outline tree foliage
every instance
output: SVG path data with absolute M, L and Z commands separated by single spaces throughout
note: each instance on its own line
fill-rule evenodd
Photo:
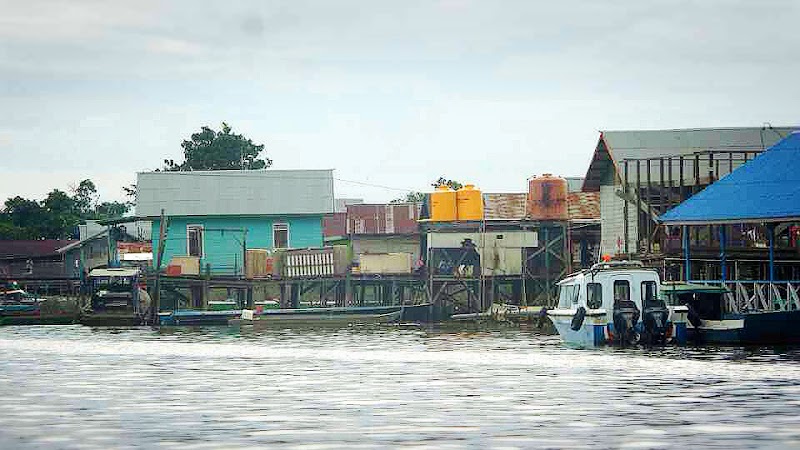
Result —
M 89 179 L 84 179 L 75 187 L 71 187 L 72 197 L 75 203 L 75 206 L 81 214 L 85 215 L 90 214 L 95 209 L 98 198 L 97 190 L 95 184 Z
M 407 193 L 404 197 L 396 198 L 389 203 L 419 203 L 424 201 L 426 194 L 421 192 L 412 191 Z
M 203 125 L 200 132 L 192 134 L 189 140 L 184 140 L 181 144 L 185 159 L 184 163 L 177 163 L 173 160 L 164 160 L 164 170 L 169 171 L 214 170 L 249 170 L 264 169 L 270 167 L 273 162 L 268 158 L 257 158 L 264 149 L 264 145 L 258 145 L 242 135 L 233 133 L 231 127 L 223 121 L 221 131 L 216 131 Z
M 129 203 L 115 202 L 106 202 L 98 203 L 98 196 L 95 184 L 90 179 L 84 179 L 71 189 L 72 196 L 58 189 L 52 190 L 41 202 L 17 196 L 6 200 L 0 212 L 0 239 L 65 239 L 77 237 L 77 225 L 86 220 L 106 219 L 123 216 L 130 208 Z
M 414 191 L 410 191 L 403 197 L 397 198 L 389 202 L 392 203 L 415 203 L 424 202 L 426 194 L 421 192 Z M 445 178 L 443 175 L 430 185 L 435 188 L 442 185 L 446 185 L 452 189 L 457 190 L 463 187 L 463 184 L 457 181 Z
M 459 182 L 454 180 L 448 179 L 442 176 L 436 181 L 432 185 L 434 188 L 438 186 L 443 185 L 449 186 L 452 190 L 457 190 L 464 186 Z

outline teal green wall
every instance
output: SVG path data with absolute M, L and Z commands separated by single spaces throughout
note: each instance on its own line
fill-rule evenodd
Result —
M 204 225 L 204 255 L 201 261 L 201 268 L 205 268 L 207 264 L 211 264 L 212 273 L 218 274 L 235 275 L 242 273 L 243 248 L 242 243 L 244 235 L 243 231 L 232 231 L 246 229 L 246 248 L 273 249 L 272 234 L 272 223 L 287 223 L 289 227 L 289 247 L 294 248 L 321 247 L 323 243 L 322 216 L 313 216 L 270 217 L 262 216 L 247 217 L 227 216 L 169 217 L 162 267 L 166 267 L 173 256 L 184 256 L 188 255 L 186 225 Z M 153 263 L 155 266 L 158 253 L 160 219 L 153 220 L 152 237 L 154 257 Z

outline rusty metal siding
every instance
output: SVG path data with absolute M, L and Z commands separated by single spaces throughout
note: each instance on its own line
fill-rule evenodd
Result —
M 484 205 L 484 216 L 486 220 L 521 220 L 525 218 L 527 214 L 527 193 L 483 193 Z
M 323 217 L 323 235 L 325 238 L 345 236 L 347 234 L 346 225 L 346 213 L 342 212 L 331 213 Z
M 568 198 L 567 198 L 569 218 L 571 220 L 582 219 L 600 219 L 600 192 L 573 192 L 568 194 Z
M 400 203 L 396 204 L 371 204 L 347 205 L 346 234 L 412 234 L 418 232 L 418 224 L 420 205 L 415 203 Z

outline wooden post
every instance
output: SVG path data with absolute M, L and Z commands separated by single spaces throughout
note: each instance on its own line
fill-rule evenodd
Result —
M 684 201 L 684 159 L 682 155 L 679 158 L 679 181 L 678 185 L 679 189 L 679 197 L 677 203 L 680 203 Z
M 720 257 L 721 279 L 724 286 L 727 279 L 726 243 L 727 239 L 726 233 L 726 225 L 722 223 L 719 227 L 719 235 Z
M 637 159 L 636 162 L 636 186 L 635 190 L 636 198 L 636 206 L 637 228 L 637 232 L 636 232 L 634 253 L 638 253 L 639 249 L 639 239 L 641 235 L 643 228 L 646 232 L 646 225 L 644 228 L 643 226 L 641 218 L 642 216 L 641 211 L 642 211 L 641 188 L 641 161 Z
M 668 168 L 668 176 L 667 174 L 668 179 L 667 200 L 667 204 L 664 210 L 665 211 L 672 207 L 673 189 L 674 188 L 673 184 L 673 168 L 672 159 L 670 156 L 667 160 Z
M 624 160 L 623 199 L 624 199 L 623 210 L 623 235 L 624 241 L 623 250 L 625 254 L 629 253 L 629 247 L 628 243 L 629 239 L 629 225 L 628 221 L 629 213 L 629 200 L 628 195 L 629 191 L 628 187 L 629 179 L 629 167 L 628 160 Z
M 544 235 L 544 245 L 545 245 L 543 254 L 544 258 L 545 276 L 545 283 L 546 301 L 548 306 L 551 306 L 552 302 L 551 294 L 550 277 L 550 271 L 549 244 L 550 246 L 548 228 L 546 225 L 542 230 Z
M 682 229 L 683 252 L 684 258 L 684 281 L 688 283 L 691 277 L 690 258 L 690 248 L 689 227 L 683 224 Z
M 160 214 L 159 235 L 159 246 L 156 260 L 155 275 L 153 302 L 151 310 L 151 326 L 158 326 L 158 313 L 160 310 L 160 277 L 161 267 L 164 251 L 166 244 L 166 231 L 167 227 L 166 223 L 167 219 L 163 207 Z
M 658 211 L 659 215 L 663 214 L 666 210 L 664 198 L 665 188 L 665 181 L 664 160 L 662 156 L 659 162 L 659 176 L 660 180 L 659 189 L 659 207 Z
M 242 273 L 243 277 L 246 277 L 247 271 L 247 229 L 246 227 L 243 231 L 243 238 L 242 242 L 243 254 L 242 260 L 243 262 L 243 266 Z
M 651 166 L 651 160 L 647 158 L 646 163 L 646 168 L 647 172 L 646 181 L 647 185 L 646 186 L 647 198 L 646 196 L 647 216 L 646 220 L 647 244 L 647 252 L 648 254 L 652 252 L 652 239 L 651 235 L 652 231 L 652 201 Z

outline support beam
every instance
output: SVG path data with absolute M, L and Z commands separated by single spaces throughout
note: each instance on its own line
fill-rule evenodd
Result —
M 726 250 L 727 236 L 726 225 L 722 224 L 723 225 L 719 225 L 719 234 L 720 256 L 721 278 L 723 285 L 727 280 L 727 269 Z
M 682 225 L 682 241 L 684 261 L 684 281 L 688 282 L 691 278 L 690 255 L 690 248 L 689 229 L 687 225 Z
M 629 194 L 629 190 L 628 186 L 629 180 L 629 167 L 628 160 L 624 160 L 623 185 L 623 193 L 625 200 L 623 206 L 623 235 L 624 241 L 623 250 L 625 254 L 629 254 L 629 247 L 628 243 L 629 239 L 629 222 L 628 224 L 629 210 L 628 202 Z
M 775 278 L 774 263 L 774 246 L 775 224 L 773 223 L 767 223 L 767 234 L 769 246 L 769 280 L 771 284 L 774 283 Z

